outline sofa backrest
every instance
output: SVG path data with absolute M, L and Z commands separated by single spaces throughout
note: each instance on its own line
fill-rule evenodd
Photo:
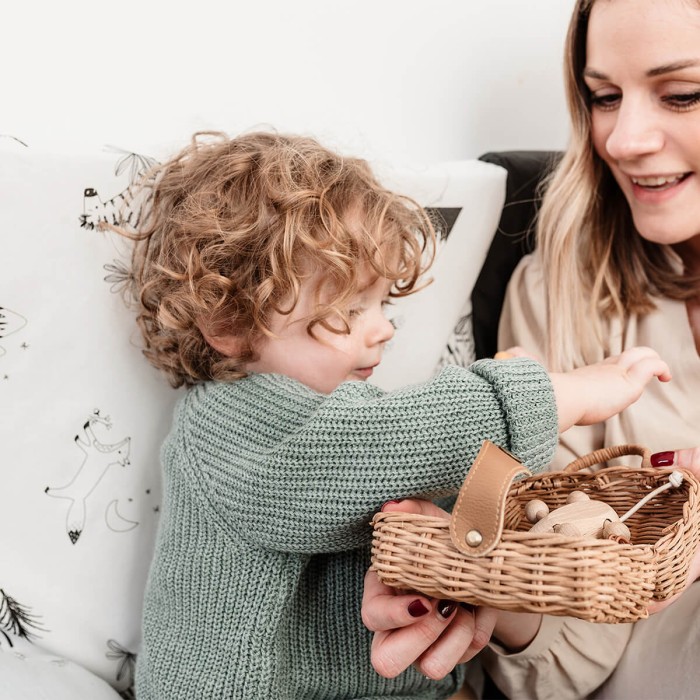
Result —
M 521 258 L 535 248 L 534 232 L 537 214 L 541 200 L 540 184 L 558 163 L 561 153 L 549 151 L 505 151 L 501 152 L 489 152 L 481 156 L 480 160 L 500 166 L 507 171 L 506 198 L 498 226 L 471 294 L 473 333 L 476 359 L 491 357 L 500 349 L 497 345 L 498 325 L 507 285 L 511 275 Z

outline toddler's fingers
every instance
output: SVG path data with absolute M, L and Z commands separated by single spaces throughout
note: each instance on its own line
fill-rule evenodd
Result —
M 666 362 L 665 362 L 658 355 L 654 356 L 643 357 L 634 361 L 626 367 L 628 376 L 634 380 L 646 384 L 652 377 L 656 377 L 661 381 L 666 382 L 671 380 L 671 372 Z
M 624 367 L 628 367 L 642 359 L 653 357 L 659 357 L 658 353 L 653 349 L 647 346 L 635 346 L 625 350 L 618 355 L 612 356 L 605 359 L 603 363 L 614 363 L 619 364 Z
M 501 360 L 510 359 L 516 357 L 523 357 L 535 360 L 536 361 L 541 362 L 540 358 L 530 353 L 520 346 L 514 346 L 498 352 L 494 355 L 494 359 Z
M 626 369 L 630 369 L 635 365 L 645 360 L 661 360 L 659 354 L 652 348 L 645 346 L 635 346 L 624 351 L 619 355 L 607 358 L 603 363 L 608 363 L 617 364 Z M 665 363 L 664 366 L 668 369 Z M 668 374 L 670 376 L 670 370 Z

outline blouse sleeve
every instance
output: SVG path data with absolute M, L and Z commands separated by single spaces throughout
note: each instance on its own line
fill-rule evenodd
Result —
M 594 623 L 568 617 L 544 616 L 539 633 L 525 650 L 511 654 L 493 642 L 480 655 L 484 667 L 503 693 L 510 698 L 536 698 L 540 700 L 581 700 L 598 688 L 614 671 L 627 645 L 633 629 L 633 624 L 608 624 Z

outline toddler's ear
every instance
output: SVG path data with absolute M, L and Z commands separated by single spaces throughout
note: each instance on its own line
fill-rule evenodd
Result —
M 198 326 L 205 340 L 210 346 L 223 355 L 227 357 L 235 357 L 240 355 L 241 347 L 241 340 L 236 336 L 231 334 L 223 335 L 214 335 L 210 333 L 206 326 L 202 323 L 197 323 Z

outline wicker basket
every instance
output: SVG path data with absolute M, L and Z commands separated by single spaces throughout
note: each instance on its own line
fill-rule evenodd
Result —
M 593 499 L 606 502 L 621 516 L 653 490 L 667 482 L 671 470 L 651 468 L 647 448 L 631 445 L 602 449 L 573 462 L 564 471 L 539 474 L 512 483 L 514 476 L 527 471 L 511 455 L 486 441 L 463 485 L 450 519 L 397 512 L 379 513 L 374 518 L 373 567 L 385 584 L 435 597 L 515 611 L 568 615 L 595 622 L 628 622 L 647 617 L 650 602 L 666 599 L 684 589 L 689 565 L 700 538 L 699 484 L 692 474 L 683 470 L 683 483 L 653 498 L 626 521 L 631 533 L 631 545 L 608 539 L 569 537 L 551 532 L 534 534 L 524 512 L 526 504 L 536 497 L 553 509 L 565 504 L 570 491 L 583 491 Z M 630 453 L 642 456 L 641 468 L 610 466 L 592 472 L 589 467 Z

